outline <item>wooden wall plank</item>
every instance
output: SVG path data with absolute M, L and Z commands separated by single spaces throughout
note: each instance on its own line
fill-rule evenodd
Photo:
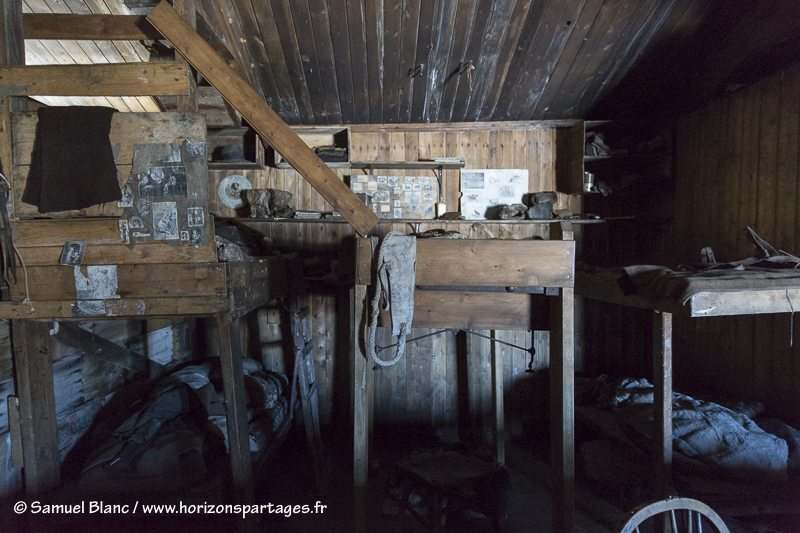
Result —
M 352 70 L 352 61 L 350 56 L 349 27 L 347 4 L 352 3 L 345 0 L 328 0 L 328 13 L 335 71 L 338 85 L 339 100 L 342 122 L 348 124 L 356 122 L 357 113 L 355 108 L 354 85 Z
M 477 0 L 473 17 L 470 20 L 471 30 L 463 57 L 466 62 L 472 61 L 472 65 L 476 69 L 480 66 L 477 62 L 483 45 L 483 39 L 490 27 L 492 8 L 494 3 L 490 0 Z M 473 87 L 476 82 L 475 75 L 476 71 L 463 64 L 463 79 L 460 79 L 453 99 L 452 109 L 450 113 L 450 122 L 465 122 L 470 98 L 473 91 Z M 471 76 L 472 82 L 468 81 Z
M 449 76 L 448 68 L 448 55 L 454 35 L 456 14 L 458 2 L 441 1 L 436 3 L 436 10 L 434 14 L 433 33 L 431 37 L 432 42 L 429 59 L 426 68 L 426 83 L 424 104 L 422 115 L 427 122 L 436 122 L 441 101 L 442 89 Z
M 323 86 L 319 61 L 319 54 L 315 48 L 315 34 L 313 30 L 309 8 L 309 2 L 305 0 L 288 0 L 291 12 L 291 20 L 294 26 L 293 32 L 295 39 L 292 43 L 296 42 L 298 52 L 302 61 L 305 85 L 308 91 L 314 113 L 314 124 L 329 124 L 329 120 L 327 107 L 330 102 L 326 98 L 326 93 Z
M 419 20 L 414 63 L 411 68 L 413 72 L 413 90 L 410 113 L 411 122 L 425 122 L 424 114 L 427 97 L 427 80 L 429 76 L 431 54 L 433 37 L 438 28 L 435 28 L 437 7 L 441 4 L 441 0 L 421 1 L 419 13 Z

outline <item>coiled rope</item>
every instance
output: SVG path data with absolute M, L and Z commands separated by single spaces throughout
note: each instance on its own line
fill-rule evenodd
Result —
M 369 353 L 373 360 L 376 364 L 384 367 L 393 365 L 399 361 L 404 355 L 406 342 L 405 341 L 408 330 L 407 324 L 401 323 L 399 330 L 397 353 L 391 360 L 382 360 L 377 355 L 375 347 L 375 340 L 380 303 L 381 294 L 385 292 L 387 288 L 382 286 L 381 275 L 385 268 L 385 248 L 387 243 L 392 238 L 405 235 L 400 232 L 393 231 L 386 234 L 381 242 L 379 249 L 375 290 L 372 302 L 371 311 L 371 318 L 369 328 L 367 341 Z M 388 294 L 386 294 L 385 303 L 385 310 L 388 310 Z

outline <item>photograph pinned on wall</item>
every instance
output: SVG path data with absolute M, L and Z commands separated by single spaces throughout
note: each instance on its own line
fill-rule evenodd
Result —
M 190 241 L 195 247 L 203 245 L 202 236 L 202 231 L 199 229 L 191 229 L 190 232 Z
M 130 229 L 143 229 L 144 227 L 144 223 L 141 217 L 135 216 L 134 216 L 129 219 L 128 224 Z
M 149 214 L 150 210 L 150 200 L 143 198 L 139 198 L 136 202 L 136 208 L 140 215 L 145 216 Z
M 191 207 L 187 209 L 187 222 L 189 227 L 202 227 L 204 224 L 204 211 L 202 207 Z
M 188 189 L 186 171 L 186 167 L 182 166 L 160 166 L 156 167 L 150 167 L 145 175 L 141 177 L 138 185 L 139 195 L 148 197 L 177 195 L 175 196 L 185 196 Z
M 154 239 L 158 240 L 173 240 L 179 238 L 178 227 L 177 207 L 175 202 L 153 202 L 152 206 L 153 216 Z
M 67 241 L 64 245 L 59 263 L 63 265 L 70 266 L 81 265 L 87 245 L 87 242 L 79 241 Z
M 133 195 L 132 190 L 130 184 L 126 183 L 121 190 L 122 197 L 117 203 L 118 207 L 124 208 L 128 208 L 133 207 Z
M 180 240 L 183 241 L 189 241 L 189 232 L 187 231 L 180 231 Z
M 438 197 L 438 183 L 436 179 L 425 176 L 401 176 L 373 175 L 351 175 L 346 177 L 352 190 L 381 218 L 394 219 L 410 216 L 414 218 L 435 218 L 435 203 Z M 424 207 L 430 206 L 431 210 Z
M 119 220 L 118 225 L 120 233 L 120 237 L 123 244 L 130 244 L 130 236 L 128 222 L 127 220 Z
M 486 169 L 478 171 L 465 170 L 461 171 L 461 213 L 469 220 L 480 220 L 493 218 L 493 212 L 497 210 L 498 206 L 523 203 L 523 198 L 528 192 L 528 169 Z

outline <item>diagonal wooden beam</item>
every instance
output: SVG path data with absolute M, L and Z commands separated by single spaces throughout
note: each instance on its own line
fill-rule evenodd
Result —
M 359 235 L 365 236 L 379 221 L 378 217 L 358 199 L 355 195 L 331 169 L 327 167 L 297 135 L 241 77 L 236 74 L 192 28 L 188 26 L 166 1 L 162 2 L 146 17 L 177 50 L 184 57 L 198 70 L 271 146 L 275 148 L 354 228 Z

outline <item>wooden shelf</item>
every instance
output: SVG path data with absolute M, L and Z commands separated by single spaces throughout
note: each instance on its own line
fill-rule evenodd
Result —
M 379 224 L 449 224 L 471 224 L 475 223 L 492 224 L 550 224 L 563 221 L 559 219 L 537 220 L 451 220 L 429 219 L 380 219 Z M 290 218 L 252 218 L 248 217 L 226 218 L 214 217 L 220 220 L 234 220 L 238 222 L 257 222 L 262 223 L 266 222 L 287 223 L 321 223 L 344 224 L 348 222 L 344 219 L 298 219 Z M 580 219 L 576 220 L 565 220 L 577 225 L 605 223 L 605 219 Z
M 350 168 L 351 164 L 347 162 L 326 162 L 326 166 L 330 168 Z M 282 169 L 294 169 L 288 162 L 281 162 L 275 164 L 275 168 Z
M 349 164 L 350 168 L 367 170 L 372 169 L 386 169 L 409 170 L 456 170 L 464 168 L 466 162 L 448 162 L 426 161 L 388 161 L 358 162 L 354 161 Z
M 227 170 L 231 171 L 242 170 L 262 170 L 266 169 L 266 166 L 255 162 L 208 162 L 208 170 Z

